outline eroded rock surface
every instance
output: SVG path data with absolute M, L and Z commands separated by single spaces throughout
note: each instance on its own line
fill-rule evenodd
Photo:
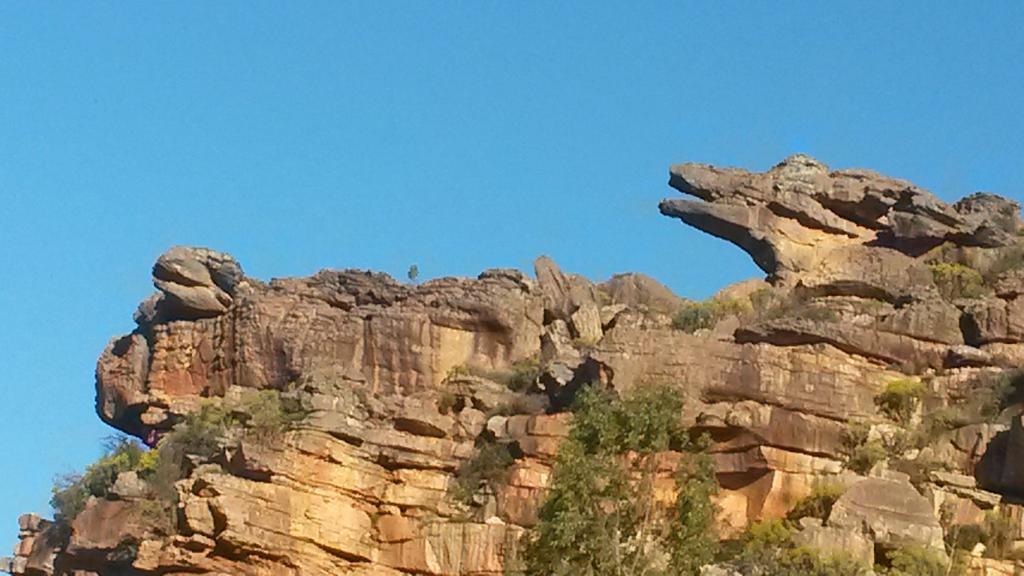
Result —
M 865 170 L 830 170 L 826 165 L 806 155 L 794 155 L 763 174 L 693 163 L 672 166 L 669 185 L 699 200 L 666 199 L 661 205 L 661 212 L 741 246 L 767 274 L 792 281 L 826 261 L 840 265 L 840 258 L 831 254 L 835 249 L 852 245 L 887 246 L 903 254 L 918 255 L 945 242 L 982 247 L 1002 247 L 1014 242 L 1020 223 L 1018 204 L 990 194 L 975 194 L 951 206 L 911 183 Z
M 233 257 L 207 249 L 175 247 L 159 258 L 152 272 L 157 292 L 139 307 L 135 332 L 112 339 L 96 365 L 97 413 L 108 424 L 154 445 L 183 419 L 211 401 L 234 402 L 262 390 L 275 390 L 304 407 L 302 423 L 271 442 L 245 438 L 223 447 L 174 484 L 173 515 L 154 517 L 149 488 L 136 475 L 122 474 L 108 497 L 92 499 L 68 528 L 26 515 L 15 557 L 0 567 L 18 575 L 160 574 L 333 575 L 499 575 L 535 521 L 560 443 L 571 427 L 570 403 L 581 386 L 595 381 L 622 394 L 643 386 L 671 384 L 686 398 L 681 420 L 696 433 L 708 433 L 722 491 L 718 498 L 722 534 L 734 535 L 756 520 L 782 517 L 822 483 L 848 487 L 825 522 L 803 521 L 797 539 L 823 549 L 848 549 L 869 562 L 876 549 L 915 543 L 942 549 L 942 518 L 977 525 L 991 512 L 1021 513 L 1007 498 L 1024 495 L 1024 477 L 1014 456 L 1021 444 L 1020 397 L 1006 393 L 1009 369 L 1024 363 L 1024 270 L 1016 203 L 982 193 L 950 205 L 908 182 L 861 170 L 833 170 L 806 156 L 793 156 L 764 174 L 692 164 L 672 167 L 670 185 L 698 200 L 665 200 L 661 211 L 746 249 L 769 276 L 721 290 L 710 326 L 689 330 L 674 317 L 686 307 L 699 307 L 646 276 L 625 273 L 598 285 L 540 257 L 532 278 L 515 270 L 487 270 L 474 279 L 444 278 L 410 286 L 378 273 L 347 269 L 266 282 L 246 277 Z M 476 456 L 482 441 L 505 446 L 514 457 L 500 484 L 485 483 L 458 498 L 459 468 Z M 879 396 L 895 382 L 925 391 L 907 423 L 880 409 Z M 851 471 L 851 430 L 859 425 L 870 431 L 860 440 L 886 444 L 887 456 L 869 470 Z M 897 445 L 899 430 L 932 425 L 921 446 Z M 976 558 L 977 573 L 998 574 L 1007 564 Z M 913 483 L 885 467 L 917 467 Z

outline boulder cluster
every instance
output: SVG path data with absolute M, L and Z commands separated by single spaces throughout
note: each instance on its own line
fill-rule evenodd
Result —
M 1017 368 L 1024 363 L 1024 245 L 1018 204 L 998 196 L 977 193 L 950 206 L 914 184 L 863 170 L 835 170 L 800 154 L 763 173 L 691 164 L 672 167 L 670 185 L 697 200 L 665 199 L 661 212 L 744 248 L 768 276 L 726 288 L 707 302 L 691 302 L 641 274 L 622 274 L 600 284 L 563 271 L 547 257 L 537 259 L 533 278 L 513 269 L 487 270 L 474 279 L 444 278 L 408 285 L 381 273 L 345 269 L 265 282 L 245 276 L 234 257 L 203 248 L 175 247 L 160 257 L 151 271 L 157 292 L 138 307 L 134 332 L 110 340 L 96 369 L 97 414 L 109 425 L 154 446 L 203 407 L 269 390 L 302 406 L 303 420 L 272 440 L 242 435 L 174 480 L 171 522 L 154 524 L 144 512 L 155 494 L 134 472 L 122 474 L 105 496 L 93 496 L 65 526 L 31 515 L 21 518 L 19 547 L 0 567 L 15 575 L 189 574 L 442 576 L 503 574 L 538 514 L 559 445 L 570 427 L 572 399 L 582 386 L 597 383 L 624 395 L 642 386 L 674 385 L 686 401 L 681 420 L 696 434 L 708 434 L 721 490 L 716 498 L 722 537 L 735 537 L 756 521 L 784 517 L 823 486 L 839 487 L 835 503 L 824 517 L 795 519 L 798 540 L 821 550 L 844 550 L 872 564 L 887 552 L 910 544 L 949 556 L 955 530 L 988 526 L 996 516 L 1011 527 L 998 545 L 979 542 L 967 552 L 970 575 L 1022 574 L 1011 555 L 1023 541 L 1024 433 Z M 464 488 L 466 471 L 486 443 L 507 447 L 510 460 L 499 480 Z M 708 567 L 708 574 L 729 574 L 730 566 Z

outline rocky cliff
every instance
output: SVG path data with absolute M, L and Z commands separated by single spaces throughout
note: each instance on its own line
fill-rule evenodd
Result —
M 247 398 L 266 390 L 298 406 L 302 417 L 278 435 L 239 434 L 219 441 L 204 459 L 190 456 L 167 497 L 139 472 L 123 470 L 103 496 L 92 495 L 74 517 L 57 524 L 30 514 L 21 519 L 21 543 L 3 568 L 16 575 L 352 574 L 501 575 L 521 536 L 535 523 L 555 454 L 571 420 L 570 405 L 579 387 L 596 381 L 620 393 L 650 385 L 675 385 L 686 400 L 682 418 L 693 431 L 710 434 L 721 491 L 717 498 L 723 535 L 736 534 L 752 521 L 782 517 L 824 482 L 844 489 L 825 521 L 802 520 L 800 537 L 816 546 L 855 550 L 870 562 L 878 551 L 911 542 L 946 553 L 951 530 L 1004 517 L 1012 528 L 1002 558 L 975 548 L 969 564 L 973 574 L 1019 574 L 1008 552 L 1021 535 L 1024 470 L 1018 460 L 1024 437 L 1016 370 L 1024 358 L 1024 245 L 1017 203 L 991 194 L 973 194 L 950 206 L 911 183 L 863 170 L 832 170 L 812 158 L 794 155 L 763 174 L 688 163 L 672 167 L 669 184 L 692 199 L 665 199 L 660 212 L 734 243 L 749 253 L 768 277 L 731 286 L 704 303 L 686 302 L 649 277 L 626 273 L 599 284 L 563 271 L 548 258 L 537 259 L 533 278 L 515 270 L 487 270 L 474 279 L 446 278 L 411 286 L 365 270 L 323 271 L 311 277 L 264 282 L 246 276 L 233 257 L 207 249 L 175 247 L 159 258 L 151 272 L 157 292 L 136 311 L 137 330 L 111 340 L 96 366 L 97 412 L 106 423 L 154 447 L 210 404 L 226 405 L 244 421 Z M 479 455 L 482 439 L 508 447 L 513 458 L 499 481 L 465 486 L 465 465 Z M 162 497 L 170 504 L 169 518 L 155 518 L 152 503 Z

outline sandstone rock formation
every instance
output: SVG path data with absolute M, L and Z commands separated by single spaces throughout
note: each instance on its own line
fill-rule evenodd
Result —
M 524 533 L 534 525 L 561 439 L 571 423 L 570 403 L 581 386 L 596 381 L 621 393 L 657 383 L 677 386 L 687 402 L 681 418 L 694 432 L 710 434 L 719 483 L 722 533 L 733 536 L 753 521 L 784 516 L 822 482 L 849 487 L 825 522 L 804 521 L 799 538 L 818 547 L 851 546 L 867 559 L 878 549 L 914 542 L 942 550 L 946 515 L 963 524 L 979 524 L 988 513 L 1016 514 L 1019 535 L 1020 508 L 1009 500 L 1024 493 L 1024 476 L 1016 459 L 1022 436 L 1017 396 L 1005 375 L 1024 359 L 1024 261 L 1017 204 L 982 193 L 949 206 L 913 184 L 862 170 L 831 170 L 807 156 L 793 156 L 764 174 L 692 164 L 672 167 L 670 185 L 699 200 L 665 200 L 661 211 L 746 249 L 769 276 L 719 292 L 709 328 L 680 330 L 677 311 L 701 307 L 642 275 L 619 275 L 600 285 L 562 270 L 549 258 L 538 258 L 533 279 L 515 270 L 487 270 L 474 279 L 445 278 L 408 286 L 380 273 L 346 270 L 265 282 L 246 277 L 233 257 L 207 249 L 176 247 L 159 258 L 152 273 L 157 292 L 136 313 L 137 330 L 111 340 L 96 367 L 97 413 L 109 424 L 154 446 L 182 421 L 213 401 L 235 405 L 259 391 L 274 391 L 301 405 L 305 416 L 296 428 L 268 442 L 245 436 L 223 445 L 174 484 L 173 515 L 166 523 L 153 520 L 151 487 L 135 475 L 123 474 L 107 496 L 92 498 L 66 528 L 30 515 L 22 519 L 20 545 L 5 569 L 14 574 L 474 575 L 501 574 Z M 502 483 L 480 483 L 467 498 L 456 498 L 461 469 L 485 441 L 506 447 L 513 458 Z M 908 421 L 896 421 L 878 400 L 891 385 L 910 381 L 924 391 Z M 853 471 L 851 454 L 866 444 L 885 446 L 886 455 L 869 470 Z M 1007 563 L 977 557 L 978 574 L 1000 574 Z M 869 430 L 852 446 L 852 429 Z
M 824 262 L 840 266 L 843 260 L 831 254 L 834 250 L 854 246 L 888 246 L 898 253 L 914 256 L 948 241 L 962 246 L 1001 247 L 1014 243 L 1020 224 L 1018 204 L 991 194 L 974 194 L 953 205 L 946 205 L 930 193 L 910 183 L 865 170 L 830 170 L 826 165 L 806 155 L 791 156 L 764 174 L 698 164 L 673 165 L 669 185 L 700 200 L 664 200 L 660 211 L 731 242 L 749 252 L 756 263 L 770 275 L 793 282 L 802 274 L 813 273 Z M 898 256 L 872 251 L 877 258 L 891 258 L 895 264 L 901 261 Z M 897 267 L 887 268 L 896 275 Z

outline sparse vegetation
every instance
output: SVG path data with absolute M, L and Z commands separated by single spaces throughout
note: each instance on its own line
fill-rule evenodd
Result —
M 955 550 L 972 551 L 985 537 L 982 525 L 972 524 L 963 524 L 961 525 L 949 526 L 945 527 L 945 538 L 948 548 Z
M 987 402 L 982 406 L 980 411 L 982 416 L 988 418 L 995 418 L 1008 408 L 1017 404 L 1024 402 L 1024 370 L 1013 370 L 1002 374 L 991 387 L 986 398 Z
M 826 305 L 811 303 L 805 295 L 797 291 L 793 291 L 786 293 L 780 293 L 770 288 L 763 288 L 753 293 L 750 297 L 753 313 L 753 317 L 756 321 L 763 322 L 786 318 L 801 319 L 818 322 L 834 322 L 839 319 L 839 315 Z
M 536 359 L 530 358 L 515 362 L 512 366 L 510 372 L 496 380 L 503 384 L 511 390 L 517 392 L 522 392 L 529 389 L 536 381 L 540 373 L 540 366 Z
M 990 280 L 994 280 L 1004 273 L 1024 267 L 1024 246 L 1016 246 L 1004 248 L 997 259 L 987 268 L 985 277 Z M 1018 235 L 1024 232 L 1024 228 L 1018 231 Z
M 826 520 L 831 512 L 833 506 L 846 490 L 842 485 L 831 483 L 823 483 L 814 486 L 810 494 L 798 502 L 787 515 L 787 519 L 794 522 L 802 518 L 809 517 Z
M 229 409 L 223 401 L 209 401 L 188 415 L 160 440 L 157 448 L 148 450 L 132 438 L 118 437 L 110 441 L 103 456 L 81 474 L 63 476 L 55 482 L 51 503 L 57 523 L 66 526 L 83 510 L 91 497 L 107 498 L 119 475 L 126 472 L 136 472 L 147 484 L 155 499 L 134 507 L 139 514 L 152 520 L 156 527 L 165 526 L 176 494 L 174 484 L 186 472 L 186 462 L 189 457 L 208 462 L 222 449 L 225 441 L 235 433 L 263 442 L 271 441 L 306 416 L 298 404 L 282 398 L 276 391 L 264 390 L 246 397 L 239 405 Z
M 961 264 L 949 263 L 936 263 L 929 266 L 935 283 L 941 295 L 948 300 L 965 299 L 972 299 L 983 297 L 987 292 L 983 277 L 977 270 Z
M 691 334 L 702 329 L 710 329 L 720 320 L 730 315 L 742 316 L 752 310 L 751 303 L 736 299 L 726 299 L 712 298 L 701 302 L 687 302 L 673 317 L 673 327 L 677 329 Z
M 1007 409 L 1024 401 L 1024 371 L 1012 370 L 999 374 L 981 374 L 965 386 L 970 392 L 963 398 L 951 398 L 948 406 L 935 409 L 923 414 L 921 424 L 914 431 L 916 447 L 922 448 L 932 441 L 936 435 L 951 431 L 970 424 L 995 421 Z
M 970 423 L 962 410 L 955 407 L 943 407 L 924 414 L 922 421 L 914 433 L 914 443 L 917 448 L 923 448 L 940 434 L 954 430 Z
M 983 521 L 979 524 L 963 524 L 949 525 L 955 512 L 953 504 L 943 507 L 940 520 L 944 526 L 947 551 L 956 559 L 960 559 L 966 554 L 972 552 L 979 543 L 984 546 L 984 558 L 1020 560 L 1020 553 L 1014 549 L 1017 531 L 1017 523 L 1013 521 L 1013 516 L 1004 510 L 995 509 L 986 512 Z
M 948 563 L 944 557 L 939 551 L 919 546 L 906 546 L 889 552 L 883 562 L 889 565 L 876 571 L 882 576 L 948 576 Z
M 736 316 L 743 322 L 767 322 L 786 318 L 807 320 L 817 322 L 836 322 L 840 316 L 827 305 L 810 301 L 805 294 L 795 291 L 781 291 L 770 288 L 762 288 L 743 298 L 713 298 L 699 302 L 689 302 L 678 311 L 673 318 L 673 327 L 691 334 L 702 329 L 712 329 L 720 319 L 730 316 Z
M 117 437 L 110 440 L 101 458 L 87 467 L 84 473 L 66 475 L 58 478 L 52 490 L 51 505 L 53 509 L 56 522 L 63 526 L 69 526 L 71 521 L 84 509 L 90 497 L 103 498 L 107 496 L 117 480 L 118 475 L 123 472 L 143 469 L 152 465 L 152 458 L 145 458 L 146 450 L 137 441 L 124 437 Z
M 524 415 L 532 415 L 544 413 L 548 405 L 548 400 L 546 396 L 539 394 L 517 394 L 507 401 L 497 406 L 492 410 L 488 412 L 488 416 L 492 416 L 499 415 L 503 416 Z
M 462 401 L 458 394 L 450 390 L 444 390 L 439 396 L 437 405 L 439 413 L 444 414 L 457 413 L 461 411 L 462 405 Z
M 581 390 L 574 407 L 575 416 L 568 439 L 561 445 L 548 494 L 539 512 L 539 522 L 528 539 L 521 559 L 522 571 L 526 576 L 641 574 L 697 575 L 700 567 L 713 559 L 718 543 L 713 529 L 714 507 L 710 498 L 717 488 L 711 461 L 690 439 L 679 423 L 682 403 L 677 392 L 666 387 L 643 389 L 622 399 L 592 385 Z M 653 490 L 659 455 L 671 450 L 688 452 L 677 469 L 677 497 L 672 507 L 657 506 Z
M 929 457 L 922 455 L 918 455 L 918 457 L 913 459 L 895 459 L 891 464 L 892 468 L 897 471 L 907 474 L 909 478 L 909 482 L 920 490 L 928 483 L 932 481 L 931 474 L 933 472 L 950 469 L 948 462 L 938 460 L 933 457 Z
M 513 362 L 508 368 L 492 370 L 470 365 L 460 365 L 452 367 L 446 376 L 446 381 L 451 382 L 467 376 L 473 376 L 486 379 L 504 385 L 510 390 L 517 392 L 523 392 L 529 390 L 536 382 L 541 372 L 541 366 L 536 358 L 526 358 Z
M 1007 558 L 1013 551 L 1013 545 L 1017 535 L 1018 527 L 1012 516 L 992 509 L 986 513 L 981 529 L 981 543 L 986 546 L 985 555 L 990 558 Z
M 238 423 L 220 400 L 204 402 L 196 411 L 189 414 L 168 433 L 161 440 L 158 446 L 162 457 L 193 455 L 204 461 L 212 459 L 221 448 L 223 441 L 230 431 L 237 427 Z
M 485 436 L 478 443 L 475 454 L 460 466 L 455 477 L 455 482 L 451 489 L 451 496 L 466 505 L 472 505 L 474 497 L 482 486 L 488 486 L 493 492 L 499 484 L 506 482 L 509 467 L 516 460 L 509 445 L 497 442 L 489 436 Z
M 767 520 L 751 524 L 740 540 L 740 550 L 731 563 L 745 574 L 749 573 L 765 576 L 865 576 L 869 573 L 868 566 L 845 554 L 829 555 L 810 547 L 797 545 L 794 541 L 792 529 L 788 523 L 778 520 Z
M 875 403 L 886 416 L 901 425 L 908 425 L 919 406 L 925 390 L 924 386 L 919 380 L 905 379 L 898 379 L 888 383 L 883 390 L 875 399 Z
M 885 459 L 889 453 L 883 443 L 877 439 L 870 438 L 870 428 L 867 424 L 854 422 L 849 425 L 843 436 L 843 450 L 846 461 L 846 467 L 850 470 L 859 474 L 866 474 L 879 462 Z
M 905 429 L 898 427 L 887 431 L 885 434 L 880 434 L 880 440 L 887 454 L 891 458 L 898 458 L 914 448 L 914 443 L 915 439 L 912 433 Z
M 307 414 L 296 399 L 285 397 L 275 390 L 261 390 L 243 399 L 239 407 L 234 410 L 235 417 L 250 435 L 259 441 L 272 441 L 305 419 Z

